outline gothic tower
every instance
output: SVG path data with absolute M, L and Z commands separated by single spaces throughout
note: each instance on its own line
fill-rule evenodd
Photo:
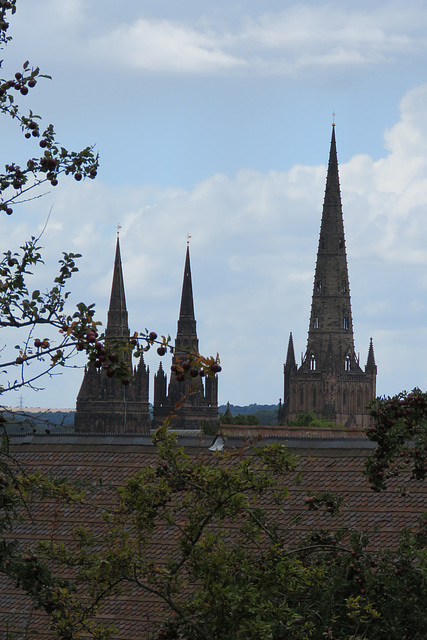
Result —
M 149 404 L 148 399 L 149 371 L 146 367 L 142 356 L 137 367 L 132 370 L 131 353 L 125 356 L 133 375 L 129 385 L 123 385 L 114 378 L 108 378 L 104 369 L 96 369 L 94 365 L 86 367 L 82 384 L 77 398 L 75 420 L 75 431 L 80 432 L 103 434 L 110 433 L 149 433 L 150 428 Z M 112 286 L 105 338 L 111 345 L 129 342 L 130 336 L 120 252 L 119 237 L 117 239 Z
M 363 428 L 369 425 L 369 417 L 366 407 L 370 400 L 375 397 L 377 368 L 375 362 L 372 340 L 370 344 L 367 363 L 363 372 L 354 348 L 353 326 L 340 190 L 335 135 L 335 125 L 333 125 L 326 185 L 315 273 L 306 352 L 299 369 L 295 361 L 292 333 L 290 336 L 286 362 L 284 368 L 284 401 L 280 410 L 279 421 L 284 422 L 295 419 L 300 413 L 314 412 L 317 417 L 324 417 L 331 422 Z
M 178 381 L 176 377 L 172 372 L 167 386 L 167 377 L 160 362 L 159 368 L 154 380 L 153 428 L 158 428 L 172 411 L 174 415 L 170 424 L 175 428 L 199 430 L 202 422 L 216 423 L 218 419 L 218 406 L 217 402 L 218 386 L 217 375 L 213 378 L 207 377 L 203 381 L 200 376 L 186 378 L 184 381 Z M 189 246 L 187 246 L 181 300 L 173 360 L 173 364 L 186 361 L 190 351 L 198 351 L 198 341 L 194 308 L 190 261 Z M 182 403 L 178 409 L 174 409 L 176 402 Z

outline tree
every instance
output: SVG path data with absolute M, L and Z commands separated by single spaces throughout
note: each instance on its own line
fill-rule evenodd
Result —
M 306 426 L 325 428 L 336 428 L 341 426 L 329 421 L 325 417 L 317 418 L 314 412 L 307 412 L 305 413 L 300 413 L 296 419 L 288 422 L 289 426 Z
M 0 328 L 12 329 L 25 334 L 16 347 L 17 353 L 11 358 L 2 347 L 1 373 L 8 379 L 0 386 L 0 394 L 34 383 L 41 377 L 51 373 L 54 367 L 65 364 L 81 343 L 91 358 L 95 349 L 90 335 L 97 330 L 93 306 L 80 303 L 72 315 L 67 314 L 65 304 L 69 294 L 66 290 L 69 278 L 77 271 L 76 260 L 80 255 L 63 252 L 58 274 L 49 290 L 45 294 L 30 287 L 28 281 L 33 271 L 42 261 L 39 238 L 32 238 L 20 246 L 20 251 L 7 250 L 0 261 Z M 43 76 L 38 68 L 25 61 L 12 79 L 0 79 L 0 112 L 15 122 L 30 145 L 37 144 L 37 153 L 28 159 L 24 167 L 13 161 L 6 164 L 4 172 L 0 174 L 0 213 L 11 215 L 15 205 L 39 194 L 39 186 L 47 184 L 55 188 L 61 174 L 72 175 L 78 181 L 97 176 L 98 158 L 89 146 L 79 152 L 69 151 L 59 144 L 53 126 L 41 127 L 41 118 L 30 109 L 22 110 L 16 98 L 24 102 Z M 14 535 L 15 530 L 29 515 L 32 501 L 46 498 L 62 500 L 77 499 L 78 494 L 63 483 L 51 481 L 38 475 L 29 475 L 10 457 L 7 434 L 4 430 L 0 448 L 0 573 L 12 578 L 19 587 L 32 596 L 37 606 L 54 585 L 61 586 L 63 580 L 54 578 L 46 565 L 40 562 L 36 554 L 23 549 Z M 3 50 L 11 39 L 9 33 L 9 17 L 16 12 L 16 0 L 0 0 L 0 46 Z M 49 328 L 59 331 L 59 340 L 55 341 L 45 336 Z M 34 372 L 35 361 L 41 366 Z
M 77 270 L 78 254 L 64 252 L 59 262 L 59 271 L 49 289 L 45 293 L 31 286 L 33 271 L 43 262 L 39 237 L 23 243 L 19 250 L 8 249 L 0 261 L 0 328 L 13 330 L 20 335 L 14 356 L 2 348 L 0 365 L 3 375 L 0 394 L 26 386 L 34 387 L 42 377 L 50 376 L 57 366 L 66 366 L 68 359 L 80 351 L 86 351 L 90 363 L 106 367 L 125 384 L 131 373 L 125 359 L 120 355 L 124 352 L 150 348 L 157 340 L 157 335 L 144 332 L 127 343 L 105 343 L 103 334 L 98 335 L 100 323 L 95 320 L 94 305 L 80 302 L 75 310 L 70 312 L 66 308 L 69 280 Z M 40 196 L 40 186 L 56 187 L 62 175 L 71 175 L 78 181 L 95 178 L 98 167 L 98 157 L 91 146 L 77 152 L 68 150 L 59 143 L 52 124 L 43 128 L 40 117 L 29 108 L 21 108 L 17 97 L 23 104 L 44 76 L 26 60 L 13 78 L 0 80 L 0 111 L 3 116 L 11 117 L 30 146 L 37 149 L 24 165 L 10 161 L 0 175 L 0 212 L 11 216 L 14 207 L 30 198 Z M 4 429 L 0 449 L 0 573 L 10 577 L 40 605 L 55 586 L 61 587 L 63 580 L 54 578 L 46 565 L 36 555 L 23 548 L 14 537 L 15 529 L 30 515 L 32 500 L 55 499 L 59 502 L 78 499 L 79 494 L 62 482 L 55 482 L 37 475 L 27 475 L 10 455 L 7 435 Z M 11 40 L 9 33 L 9 17 L 16 12 L 16 0 L 0 0 L 0 46 L 3 50 Z M 165 338 L 160 341 L 159 350 L 167 347 L 169 341 Z M 0 423 L 5 421 L 0 414 Z
M 2 114 L 11 117 L 19 126 L 25 138 L 38 143 L 39 151 L 36 156 L 29 159 L 23 168 L 14 162 L 6 164 L 4 173 L 0 174 L 0 210 L 9 215 L 13 213 L 12 205 L 17 204 L 27 198 L 28 192 L 33 192 L 41 185 L 47 183 L 55 187 L 58 183 L 58 178 L 62 173 L 73 175 L 77 181 L 87 178 L 95 179 L 98 168 L 98 156 L 94 154 L 92 147 L 87 147 L 79 152 L 69 151 L 58 143 L 52 123 L 43 129 L 41 125 L 41 118 L 30 109 L 24 114 L 16 100 L 16 95 L 23 100 L 36 86 L 40 78 L 49 78 L 49 76 L 41 75 L 38 67 L 32 67 L 28 61 L 24 61 L 21 69 L 16 72 L 13 78 L 0 80 L 0 109 Z M 11 39 L 9 33 L 9 15 L 16 13 L 16 0 L 0 0 L 0 48 L 4 49 Z
M 39 238 L 33 238 L 21 245 L 19 253 L 13 249 L 4 252 L 0 265 L 0 327 L 24 331 L 26 336 L 16 347 L 18 352 L 14 358 L 7 358 L 1 362 L 2 371 L 11 371 L 9 379 L 0 389 L 2 393 L 29 384 L 52 371 L 52 367 L 65 364 L 67 358 L 82 337 L 96 330 L 93 305 L 79 304 L 74 314 L 68 315 L 65 310 L 65 302 L 69 294 L 65 289 L 69 279 L 77 270 L 76 261 L 79 254 L 63 253 L 58 274 L 48 292 L 43 293 L 29 286 L 28 279 L 32 272 L 42 261 Z M 41 184 L 56 187 L 61 174 L 72 175 L 78 182 L 86 178 L 95 179 L 98 167 L 98 157 L 90 146 L 78 152 L 69 151 L 58 142 L 52 123 L 42 128 L 41 118 L 29 108 L 21 108 L 17 98 L 24 102 L 37 85 L 40 79 L 48 77 L 26 60 L 13 78 L 0 80 L 0 112 L 15 122 L 30 145 L 37 144 L 37 154 L 30 157 L 24 166 L 12 161 L 5 164 L 5 171 L 0 174 L 0 211 L 11 216 L 14 206 L 38 195 Z M 0 0 L 0 46 L 3 50 L 11 40 L 9 33 L 9 19 L 16 11 L 16 0 Z M 45 336 L 49 326 L 60 332 L 60 340 L 55 342 Z M 38 368 L 37 373 L 29 373 L 28 365 L 37 361 L 40 365 L 47 359 L 47 367 Z M 90 344 L 88 340 L 84 345 L 90 354 Z M 20 372 L 16 379 L 13 374 L 18 367 Z M 37 335 L 37 330 L 43 330 L 44 336 Z
M 240 413 L 234 416 L 228 415 L 220 415 L 220 420 L 221 424 L 249 425 L 258 425 L 260 422 L 259 418 L 253 414 L 242 414 Z
M 372 489 L 377 492 L 386 489 L 389 479 L 403 474 L 405 479 L 401 482 L 401 491 L 405 491 L 406 484 L 410 479 L 425 480 L 427 472 L 427 394 L 416 388 L 410 393 L 404 391 L 392 397 L 378 398 L 370 403 L 370 411 L 374 421 L 373 425 L 367 429 L 367 434 L 370 439 L 377 443 L 377 447 L 368 464 L 367 470 Z

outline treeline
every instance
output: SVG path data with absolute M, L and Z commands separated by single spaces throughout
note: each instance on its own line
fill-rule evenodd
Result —
M 259 405 L 255 403 L 246 406 L 242 406 L 229 404 L 229 408 L 233 419 L 231 424 L 250 424 L 273 425 L 278 425 L 278 405 Z M 227 405 L 219 405 L 220 421 L 223 422 L 222 416 L 227 412 Z M 248 417 L 254 416 L 257 420 L 257 422 L 248 422 Z M 235 418 L 239 417 L 239 420 L 243 419 L 243 422 L 236 422 Z

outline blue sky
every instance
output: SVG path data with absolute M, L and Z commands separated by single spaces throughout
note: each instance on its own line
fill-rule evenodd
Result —
M 282 369 L 289 332 L 293 331 L 297 355 L 305 348 L 333 110 L 336 114 L 336 129 L 356 346 L 363 366 L 372 335 L 378 367 L 378 393 L 387 395 L 416 386 L 426 388 L 427 188 L 427 91 L 426 64 L 427 2 L 280 2 L 130 1 L 120 6 L 109 0 L 21 0 L 11 24 L 14 40 L 5 53 L 4 74 L 17 71 L 26 58 L 54 78 L 40 83 L 26 100 L 47 122 L 53 122 L 64 145 L 75 148 L 95 143 L 102 163 L 97 181 L 80 184 L 67 180 L 42 198 L 17 208 L 13 217 L 0 219 L 1 250 L 18 246 L 23 238 L 39 232 L 52 205 L 52 216 L 43 237 L 47 264 L 40 277 L 46 284 L 62 249 L 83 253 L 72 296 L 98 305 L 100 319 L 104 321 L 110 288 L 116 224 L 120 221 L 123 264 L 131 327 L 175 335 L 187 233 L 192 234 L 191 251 L 195 304 L 201 350 L 207 354 L 219 352 L 223 367 L 219 387 L 220 403 L 276 403 L 283 393 Z M 48 382 L 44 392 L 23 392 L 24 405 L 73 407 L 82 374 L 78 368 Z M 3 161 L 19 160 L 34 152 L 11 123 L 1 122 Z M 150 354 L 148 359 L 152 372 L 158 367 L 158 359 Z M 18 394 L 5 397 L 6 404 L 19 404 Z

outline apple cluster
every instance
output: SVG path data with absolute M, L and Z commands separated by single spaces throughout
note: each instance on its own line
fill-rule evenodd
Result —
M 0 42 L 5 43 L 9 40 L 6 36 L 6 33 L 9 27 L 9 23 L 7 22 L 6 15 L 6 11 L 12 11 L 14 14 L 16 10 L 15 4 L 17 0 L 0 0 L 0 32 L 1 36 L 0 38 Z
M 221 371 L 222 369 L 218 361 L 211 359 L 207 365 L 206 360 L 197 354 L 195 355 L 189 354 L 188 360 L 178 361 L 171 365 L 171 372 L 175 374 L 175 377 L 178 382 L 183 382 L 187 376 L 193 378 L 209 376 L 213 376 Z
M 183 382 L 186 377 L 197 378 L 197 377 L 214 376 L 222 370 L 218 355 L 216 359 L 212 358 L 204 358 L 197 352 L 188 349 L 187 358 L 183 360 L 176 358 L 171 367 L 171 371 L 175 376 L 178 382 Z M 155 331 L 147 332 L 145 334 L 141 333 L 138 337 L 138 333 L 134 334 L 130 341 L 136 348 L 134 354 L 135 357 L 139 357 L 141 353 L 149 350 L 154 344 L 158 344 L 157 354 L 162 357 L 169 351 L 174 354 L 176 349 L 170 344 L 171 340 L 170 336 L 161 336 L 161 340 L 158 340 L 158 335 Z M 140 339 L 146 342 L 146 346 L 141 348 L 137 345 Z

